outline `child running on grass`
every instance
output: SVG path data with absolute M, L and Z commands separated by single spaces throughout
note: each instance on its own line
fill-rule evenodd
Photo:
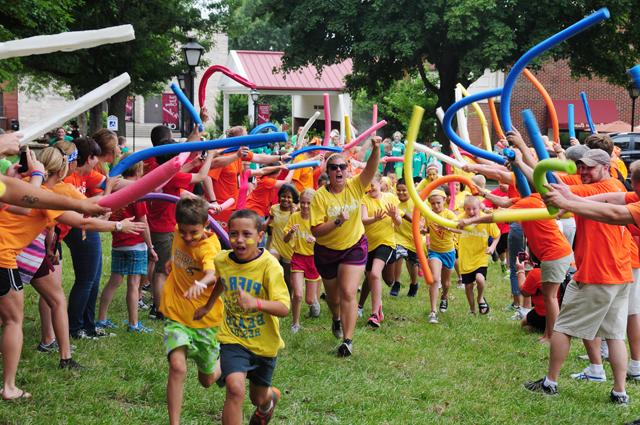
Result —
M 291 288 L 290 276 L 292 251 L 292 247 L 284 241 L 284 229 L 292 213 L 296 210 L 296 206 L 299 201 L 299 195 L 295 187 L 290 184 L 283 184 L 278 191 L 278 204 L 271 206 L 268 219 L 266 225 L 270 230 L 269 240 L 267 246 L 270 253 L 278 259 L 284 270 L 284 277 L 288 288 Z
M 291 329 L 292 333 L 297 333 L 300 329 L 300 314 L 302 299 L 303 285 L 306 281 L 305 301 L 309 307 L 311 317 L 320 317 L 320 305 L 318 299 L 318 291 L 321 278 L 315 266 L 313 252 L 315 237 L 311 234 L 310 223 L 310 203 L 316 192 L 312 189 L 305 189 L 300 196 L 300 211 L 292 214 L 284 230 L 284 241 L 293 245 L 293 253 L 291 263 L 291 284 L 293 288 L 292 305 L 292 324 Z
M 147 227 L 142 235 L 126 234 L 116 231 L 112 233 L 112 253 L 111 276 L 102 293 L 100 300 L 99 315 L 96 327 L 107 328 L 117 328 L 115 324 L 107 318 L 107 312 L 115 292 L 122 282 L 124 277 L 127 276 L 127 293 L 126 298 L 128 314 L 128 332 L 147 333 L 152 331 L 138 322 L 138 307 L 140 296 L 140 285 L 141 277 L 147 274 L 148 251 L 151 261 L 157 261 L 157 255 L 153 248 L 149 231 Z M 110 221 L 118 221 L 128 218 L 133 218 L 137 221 L 147 224 L 147 208 L 145 202 L 134 202 L 115 212 L 110 217 Z M 122 173 L 123 178 L 134 181 L 140 178 L 143 173 L 143 162 L 139 162 Z
M 480 214 L 480 200 L 474 196 L 467 196 L 464 202 L 464 212 L 459 223 L 459 228 L 463 229 L 459 241 L 459 253 L 460 269 L 462 276 L 462 281 L 465 286 L 465 291 L 470 308 L 470 314 L 476 314 L 473 285 L 477 283 L 477 298 L 479 313 L 484 315 L 489 313 L 490 308 L 484 297 L 484 290 L 489 257 L 494 251 L 499 241 L 500 232 L 495 223 L 472 224 L 470 230 L 464 230 L 466 219 L 472 219 Z M 493 237 L 493 243 L 487 249 L 488 237 Z
M 445 228 L 430 220 L 427 225 L 429 233 L 429 241 L 428 260 L 434 281 L 430 286 L 429 291 L 431 310 L 429 317 L 429 323 L 436 324 L 439 322 L 436 310 L 439 286 L 442 286 L 442 293 L 439 306 L 440 312 L 446 312 L 448 308 L 448 296 L 451 275 L 454 268 L 455 258 L 455 234 L 462 233 L 458 230 Z M 446 208 L 445 204 L 447 196 L 444 191 L 437 189 L 432 191 L 428 199 L 433 212 L 446 219 L 455 220 L 456 218 L 455 214 Z
M 273 415 L 275 407 L 280 398 L 280 391 L 271 385 L 278 352 L 284 345 L 279 329 L 279 318 L 289 315 L 290 302 L 289 293 L 285 284 L 282 269 L 277 260 L 267 251 L 257 246 L 264 233 L 262 218 L 252 210 L 238 210 L 230 217 L 228 225 L 230 241 L 233 249 L 221 252 L 215 259 L 216 276 L 219 282 L 212 293 L 207 306 L 211 305 L 224 292 L 224 316 L 218 338 L 221 345 L 220 354 L 221 375 L 218 384 L 226 387 L 226 397 L 223 410 L 222 421 L 224 425 L 239 424 L 243 422 L 242 408 L 245 397 L 245 379 L 250 381 L 250 399 L 256 409 L 248 423 L 252 425 L 267 424 Z
M 208 388 L 220 377 L 219 356 L 219 345 L 216 339 L 217 329 L 222 319 L 222 303 L 210 298 L 215 289 L 216 275 L 214 269 L 214 258 L 220 252 L 221 246 L 216 236 L 205 231 L 208 215 L 209 204 L 201 198 L 186 197 L 179 200 L 176 206 L 176 217 L 177 227 L 173 239 L 168 277 L 163 287 L 160 308 L 165 317 L 164 338 L 166 353 L 169 363 L 169 371 L 167 387 L 167 401 L 170 424 L 179 424 L 185 378 L 187 373 L 187 357 L 193 358 L 198 368 L 198 380 L 203 387 Z
M 412 233 L 412 215 L 414 206 L 413 202 L 409 197 L 408 190 L 404 178 L 397 181 L 396 191 L 399 202 L 398 209 L 402 216 L 402 221 L 400 225 L 395 227 L 396 243 L 396 261 L 394 264 L 394 282 L 390 292 L 390 296 L 398 296 L 401 285 L 400 278 L 402 270 L 402 259 L 406 259 L 406 265 L 410 279 L 409 290 L 407 296 L 412 297 L 416 296 L 418 289 L 417 277 L 419 265 Z

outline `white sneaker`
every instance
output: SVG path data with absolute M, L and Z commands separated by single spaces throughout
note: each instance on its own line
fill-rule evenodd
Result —
M 310 317 L 316 318 L 320 316 L 321 308 L 320 303 L 318 302 L 316 302 L 309 306 L 309 313 Z
M 357 314 L 359 318 L 362 318 L 363 316 L 363 308 L 359 307 L 358 308 Z
M 583 380 L 595 382 L 606 382 L 606 375 L 604 374 L 600 375 L 596 375 L 592 374 L 590 367 L 586 367 L 582 372 L 571 374 L 571 378 L 578 380 Z
M 291 327 L 291 333 L 294 334 L 298 333 L 300 331 L 301 327 L 299 324 L 293 324 Z
M 627 375 L 627 380 L 632 381 L 640 381 L 640 371 L 633 371 L 629 369 L 627 372 L 626 377 Z
M 438 317 L 436 312 L 431 312 L 429 316 L 429 323 L 432 324 L 438 324 L 439 322 Z

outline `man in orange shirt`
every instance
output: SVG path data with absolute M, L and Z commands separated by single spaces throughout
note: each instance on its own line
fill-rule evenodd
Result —
M 610 395 L 611 401 L 617 404 L 629 404 L 629 398 L 625 390 L 627 355 L 625 343 L 629 291 L 632 278 L 630 257 L 631 239 L 630 233 L 626 228 L 591 220 L 582 208 L 571 209 L 576 215 L 575 261 L 578 270 L 567 287 L 560 312 L 552 335 L 548 375 L 539 380 L 526 383 L 524 388 L 547 394 L 556 394 L 558 375 L 570 349 L 571 336 L 593 341 L 597 337 L 606 338 L 609 348 L 609 358 L 614 374 L 614 385 Z M 576 163 L 583 184 L 570 186 L 556 185 L 556 191 L 574 199 L 609 192 L 624 192 L 625 188 L 618 180 L 610 177 L 610 155 L 600 149 L 591 149 Z

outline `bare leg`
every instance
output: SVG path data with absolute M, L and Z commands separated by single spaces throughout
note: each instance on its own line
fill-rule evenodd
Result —
M 549 367 L 547 377 L 552 381 L 557 382 L 558 380 L 560 370 L 569 352 L 571 343 L 571 337 L 562 333 L 554 331 L 551 338 L 550 345 L 550 354 Z
M 183 399 L 184 383 L 187 371 L 186 356 L 186 347 L 179 347 L 171 352 L 168 357 L 169 363 L 169 370 L 167 386 L 167 401 L 170 425 L 178 425 L 180 422 L 180 416 L 182 403 Z
M 317 302 L 318 301 L 317 294 L 317 288 L 319 282 L 315 281 L 305 280 L 305 301 L 307 305 L 311 305 Z
M 431 309 L 430 312 L 436 312 L 439 292 L 439 287 L 441 283 L 441 279 L 442 265 L 441 261 L 437 259 L 429 259 L 428 261 L 434 281 L 429 287 L 429 293 Z
M 61 276 L 54 271 L 48 275 L 32 280 L 32 285 L 41 296 L 41 299 L 47 304 L 50 315 L 55 336 L 58 342 L 60 359 L 68 359 L 72 357 L 71 353 L 69 337 L 69 327 L 66 298 L 62 286 Z
M 23 319 L 23 308 L 24 304 L 23 291 L 15 291 L 11 288 L 6 295 L 0 297 L 0 319 L 2 323 L 3 332 L 0 338 L 0 349 L 2 353 L 3 373 L 3 387 L 2 398 L 7 399 L 15 398 L 21 396 L 22 390 L 16 387 L 15 380 L 23 343 L 23 333 L 22 329 Z
M 152 289 L 153 303 L 156 308 L 159 308 L 160 304 L 160 301 L 164 284 L 167 278 L 167 274 L 163 273 L 154 273 L 152 284 Z
M 370 291 L 368 276 L 370 272 L 365 272 L 365 278 L 362 284 L 358 303 L 359 306 L 364 306 L 369 295 Z
M 128 313 L 129 325 L 133 326 L 137 326 L 138 322 L 138 309 L 139 291 L 141 275 L 128 275 L 127 278 L 127 293 L 126 297 L 127 307 Z
M 367 280 L 369 284 L 369 288 L 371 292 L 371 296 L 372 314 L 378 314 L 378 313 L 382 307 L 382 271 L 385 265 L 384 261 L 378 258 L 375 258 L 372 263 L 371 271 L 367 275 Z
M 445 267 L 443 267 L 441 271 L 442 292 L 442 296 L 440 296 L 444 299 L 448 299 L 448 295 L 451 283 L 451 278 L 452 270 Z
M 344 339 L 352 339 L 356 323 L 357 313 L 357 308 L 356 297 L 358 285 L 364 269 L 364 265 L 361 266 L 345 264 L 338 265 L 338 279 L 340 283 L 339 287 L 340 297 L 340 314 L 343 330 Z
M 52 313 L 47 303 L 41 295 L 39 299 L 38 307 L 40 318 L 41 330 L 41 334 L 40 343 L 44 345 L 51 344 L 55 339 L 55 333 L 53 328 L 52 319 Z
M 465 284 L 465 294 L 467 298 L 468 304 L 469 302 L 470 311 L 474 314 L 476 313 L 475 306 L 474 292 L 473 291 L 474 287 L 474 283 L 470 283 L 472 284 Z
M 609 350 L 609 361 L 613 370 L 614 380 L 613 390 L 617 392 L 625 392 L 625 384 L 627 368 L 627 355 L 626 346 L 624 340 L 611 339 L 607 339 L 607 342 Z
M 478 292 L 477 297 L 478 304 L 481 302 L 487 302 L 484 298 L 485 279 L 483 275 L 481 273 L 477 273 L 476 275 L 477 291 Z
M 241 372 L 230 373 L 225 379 L 226 395 L 223 409 L 222 418 L 223 425 L 242 425 L 243 415 L 242 408 L 245 395 L 245 384 L 246 374 Z
M 331 310 L 333 320 L 337 320 L 340 319 L 340 292 L 338 286 L 338 277 L 332 279 L 322 279 L 326 294 L 326 300 L 330 310 Z
M 103 289 L 100 299 L 99 311 L 98 320 L 103 321 L 107 319 L 107 314 L 109 306 L 116 291 L 122 282 L 123 278 L 122 274 L 118 274 L 112 273 L 109 280 Z
M 555 283 L 543 282 L 542 285 L 542 289 L 546 311 L 546 322 L 545 331 L 541 340 L 549 340 L 553 331 L 554 326 L 559 313 L 559 308 L 557 296 L 559 285 Z
M 302 294 L 304 282 L 304 273 L 298 272 L 291 272 L 291 283 L 293 291 L 292 296 L 292 301 L 291 305 L 292 309 L 292 325 L 300 325 L 300 315 L 302 299 Z
M 250 399 L 253 405 L 262 410 L 262 411 L 266 411 L 270 408 L 272 399 L 273 399 L 272 388 L 264 386 L 260 386 L 250 382 Z
M 634 314 L 627 317 L 627 335 L 629 343 L 631 359 L 636 361 L 640 360 L 640 314 Z

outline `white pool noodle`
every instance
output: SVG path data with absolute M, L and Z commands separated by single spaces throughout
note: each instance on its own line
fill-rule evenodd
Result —
M 456 144 L 450 141 L 449 145 L 452 153 L 457 161 L 464 164 L 465 160 L 463 159 L 458 147 Z M 443 109 L 440 107 L 436 109 L 436 113 L 437 117 L 441 123 L 442 125 L 444 118 L 444 113 Z

